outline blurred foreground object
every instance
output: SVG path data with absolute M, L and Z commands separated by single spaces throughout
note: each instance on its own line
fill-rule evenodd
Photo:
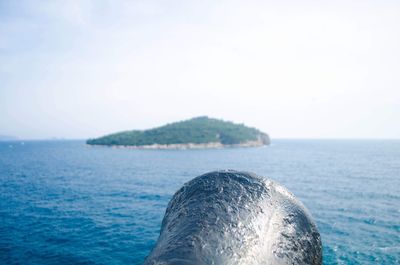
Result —
M 251 173 L 228 170 L 207 173 L 188 182 L 175 194 L 169 203 L 162 224 L 160 235 L 155 247 L 145 261 L 144 265 L 167 264 L 247 264 L 251 265 L 266 264 L 322 264 L 322 249 L 320 235 L 312 218 L 302 203 L 282 186 L 270 180 Z

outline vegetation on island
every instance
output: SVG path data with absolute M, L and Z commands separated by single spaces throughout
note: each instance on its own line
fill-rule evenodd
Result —
M 136 130 L 120 132 L 104 136 L 99 138 L 86 140 L 88 145 L 103 145 L 112 146 L 116 145 L 129 146 L 143 146 L 157 144 L 161 145 L 180 144 L 186 144 L 191 143 L 195 144 L 218 143 L 225 145 L 232 145 L 239 144 L 251 141 L 259 141 L 263 144 L 269 144 L 269 136 L 255 128 L 248 127 L 244 125 L 203 116 L 169 124 L 160 127 L 147 130 Z

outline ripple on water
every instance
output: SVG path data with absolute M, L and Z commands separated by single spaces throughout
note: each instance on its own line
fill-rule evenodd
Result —
M 287 187 L 305 204 L 317 222 L 323 240 L 324 264 L 400 264 L 400 197 L 399 193 L 400 181 L 400 141 L 285 141 L 281 140 L 266 148 L 170 151 L 149 151 L 96 148 L 86 148 L 83 142 L 76 141 L 27 142 L 23 145 L 0 143 L 0 263 L 8 264 L 44 264 L 140 264 L 153 247 L 159 233 L 162 218 L 169 200 L 182 184 L 194 177 L 213 170 L 230 169 L 250 171 L 270 177 Z

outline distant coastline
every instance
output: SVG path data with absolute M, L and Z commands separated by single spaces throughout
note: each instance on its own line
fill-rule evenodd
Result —
M 20 140 L 20 139 L 14 136 L 6 135 L 0 135 L 0 141 L 8 142 L 9 141 L 16 141 Z
M 87 144 L 87 146 L 92 147 L 101 147 L 118 148 L 127 149 L 150 150 L 175 150 L 198 149 L 215 149 L 224 148 L 247 147 L 258 147 L 267 145 L 260 140 L 254 141 L 249 141 L 237 144 L 221 144 L 220 142 L 198 143 L 194 143 L 172 144 L 156 144 L 136 146 L 130 145 L 105 145 Z

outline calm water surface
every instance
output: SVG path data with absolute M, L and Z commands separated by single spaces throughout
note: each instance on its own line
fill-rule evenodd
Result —
M 161 151 L 102 148 L 88 148 L 80 141 L 48 142 L 0 142 L 0 264 L 141 264 L 157 240 L 161 221 L 168 201 L 181 185 L 194 177 L 209 171 L 220 169 L 244 170 L 267 176 L 283 184 L 305 204 L 315 219 L 321 232 L 324 248 L 324 264 L 400 264 L 400 141 L 276 140 L 271 147 L 210 150 Z

